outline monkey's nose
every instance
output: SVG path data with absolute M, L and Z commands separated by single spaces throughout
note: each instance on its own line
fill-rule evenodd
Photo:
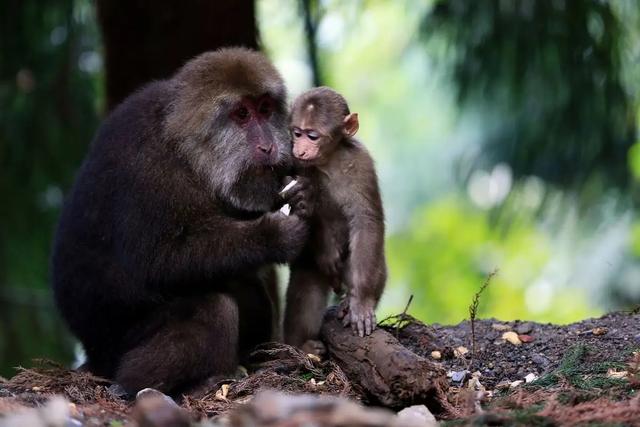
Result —
M 273 145 L 271 144 L 267 145 L 269 146 L 258 145 L 258 149 L 264 153 L 266 154 L 270 154 L 271 153 L 273 149 Z

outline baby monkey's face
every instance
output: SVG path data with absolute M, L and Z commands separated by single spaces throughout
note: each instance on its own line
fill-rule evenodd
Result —
M 304 129 L 294 125 L 291 130 L 293 141 L 293 154 L 296 160 L 301 166 L 310 165 L 316 165 L 322 163 L 329 155 L 335 145 L 332 137 L 317 130 L 312 128 Z
M 293 155 L 297 163 L 301 166 L 309 166 L 325 164 L 344 139 L 350 138 L 357 132 L 358 126 L 358 117 L 356 113 L 352 113 L 337 122 L 327 126 L 327 120 L 320 120 L 314 119 L 308 115 L 299 124 L 295 119 L 291 127 L 291 131 L 293 142 Z M 323 123 L 325 126 L 315 126 L 318 122 Z

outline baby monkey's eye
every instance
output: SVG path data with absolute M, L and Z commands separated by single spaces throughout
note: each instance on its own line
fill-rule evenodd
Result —
M 307 135 L 310 140 L 315 141 L 319 139 L 319 134 L 313 131 L 309 131 L 308 133 L 307 131 Z
M 293 128 L 292 133 L 294 136 L 294 137 L 298 138 L 302 136 L 302 132 L 298 129 L 294 129 Z

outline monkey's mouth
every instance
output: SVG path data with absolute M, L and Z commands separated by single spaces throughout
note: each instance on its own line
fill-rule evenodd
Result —
M 302 159 L 294 156 L 294 162 L 296 166 L 303 167 L 310 167 L 316 165 L 316 159 Z
M 262 175 L 271 174 L 282 175 L 286 175 L 286 171 L 291 167 L 282 159 L 278 158 L 266 158 L 262 157 L 257 159 L 254 165 L 254 169 L 256 173 Z

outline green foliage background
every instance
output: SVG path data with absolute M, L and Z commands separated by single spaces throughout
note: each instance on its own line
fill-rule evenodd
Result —
M 317 42 L 323 82 L 341 91 L 361 118 L 360 137 L 371 150 L 377 162 L 389 226 L 387 244 L 390 278 L 380 311 L 382 315 L 401 312 L 410 294 L 415 296 L 409 312 L 428 322 L 457 322 L 466 317 L 471 298 L 493 268 L 500 270 L 480 302 L 480 315 L 565 323 L 640 302 L 640 276 L 637 265 L 639 228 L 635 223 L 635 198 L 640 160 L 635 134 L 638 121 L 638 5 L 633 2 L 424 1 L 402 0 L 391 2 L 310 2 L 318 17 Z M 285 0 L 259 2 L 261 29 L 266 48 L 287 79 L 294 96 L 311 84 L 299 13 Z M 501 183 L 508 189 L 489 201 L 486 187 Z M 477 196 L 477 182 L 486 184 L 484 198 Z
M 101 75 L 96 68 L 98 41 L 92 3 L 88 0 L 63 0 L 56 2 L 44 2 L 37 0 L 25 0 L 21 2 L 2 2 L 0 8 L 0 134 L 0 255 L 0 375 L 11 372 L 10 367 L 30 363 L 30 359 L 37 356 L 69 361 L 71 354 L 71 340 L 66 335 L 53 307 L 48 288 L 48 261 L 52 235 L 65 190 L 69 187 L 99 120 L 98 113 L 102 90 Z

